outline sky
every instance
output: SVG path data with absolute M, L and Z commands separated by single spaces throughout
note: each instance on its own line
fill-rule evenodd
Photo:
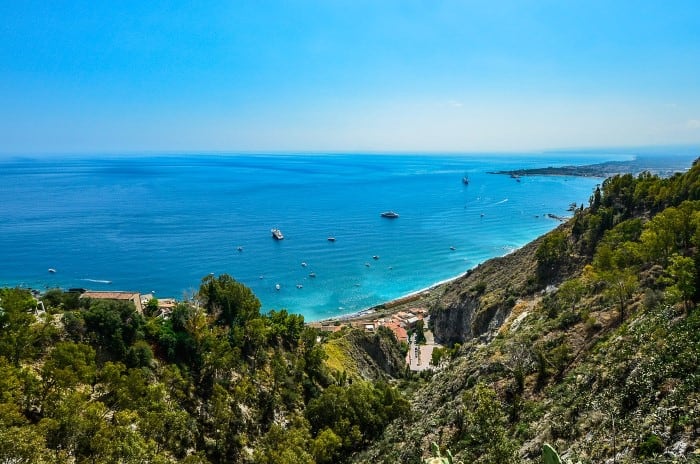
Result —
M 404 0 L 246 1 L 19 0 L 0 3 L 0 153 L 264 152 L 475 152 L 548 150 L 557 148 L 700 144 L 700 4 L 697 0 L 477 1 Z

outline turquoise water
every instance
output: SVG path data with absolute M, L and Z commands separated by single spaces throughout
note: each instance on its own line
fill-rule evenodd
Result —
M 9 159 L 0 160 L 0 283 L 42 289 L 51 287 L 154 291 L 156 296 L 181 298 L 197 288 L 203 275 L 228 273 L 252 288 L 266 309 L 287 309 L 314 320 L 357 311 L 461 274 L 486 259 L 508 253 L 558 225 L 547 213 L 565 216 L 571 202 L 586 203 L 599 179 L 566 177 L 525 177 L 519 182 L 507 176 L 487 173 L 499 169 L 592 163 L 612 158 L 581 154 L 563 158 L 527 156 L 256 155 L 215 156 L 207 155 L 142 157 Z M 270 228 L 279 227 L 286 237 L 281 241 L 272 240 Z M 401 217 L 392 220 L 379 217 L 386 210 L 395 210 Z M 469 186 L 460 180 L 467 173 Z

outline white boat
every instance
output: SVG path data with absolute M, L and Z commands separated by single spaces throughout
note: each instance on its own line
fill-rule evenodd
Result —
M 56 270 L 53 268 L 49 268 L 48 271 L 50 273 L 56 273 Z
M 277 240 L 282 240 L 284 239 L 284 235 L 282 233 L 280 229 L 274 228 L 271 230 L 272 237 Z
M 385 211 L 385 212 L 380 213 L 381 217 L 395 219 L 393 218 L 398 218 L 399 216 L 396 212 L 392 211 Z
M 330 242 L 335 242 L 336 240 L 336 238 L 332 236 L 330 236 L 326 239 Z
M 281 288 L 280 284 L 276 284 L 275 287 L 275 288 L 278 292 Z

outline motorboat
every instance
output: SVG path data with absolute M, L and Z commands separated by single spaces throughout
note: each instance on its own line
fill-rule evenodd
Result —
M 50 273 L 56 273 L 56 270 L 53 268 L 49 268 L 48 271 Z
M 400 215 L 393 211 L 386 211 L 384 212 L 380 213 L 381 217 L 394 219 L 400 217 L 398 216 Z
M 379 255 L 374 255 L 373 258 L 374 260 L 378 260 L 379 259 Z
M 330 236 L 326 239 L 330 242 L 335 242 L 336 240 L 336 238 L 332 236 Z
M 274 228 L 271 230 L 272 237 L 277 240 L 282 240 L 284 239 L 284 235 L 282 233 L 280 229 Z

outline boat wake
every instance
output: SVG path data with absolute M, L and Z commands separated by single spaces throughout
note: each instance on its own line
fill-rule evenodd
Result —
M 88 278 L 80 279 L 80 280 L 85 281 L 97 283 L 111 284 L 113 282 L 110 280 L 92 279 Z

